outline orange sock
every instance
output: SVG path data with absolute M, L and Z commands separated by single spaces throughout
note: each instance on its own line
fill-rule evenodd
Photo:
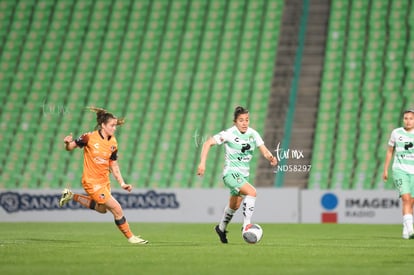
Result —
M 125 237 L 129 239 L 130 238 L 134 235 L 133 234 L 130 229 L 128 222 L 127 222 L 125 217 L 123 216 L 121 219 L 117 220 L 115 220 L 115 223 L 120 231 L 124 234 Z
M 91 197 L 83 195 L 78 194 L 74 194 L 73 199 L 74 201 L 78 202 L 83 206 L 87 208 L 89 208 L 95 210 L 96 203 Z

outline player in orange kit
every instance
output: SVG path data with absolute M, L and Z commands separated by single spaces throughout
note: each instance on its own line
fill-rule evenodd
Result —
M 87 195 L 75 194 L 67 188 L 63 190 L 61 198 L 59 202 L 60 207 L 72 200 L 73 200 L 88 208 L 95 210 L 100 213 L 105 213 L 109 210 L 113 215 L 115 220 L 115 224 L 128 240 L 128 242 L 135 244 L 146 244 L 148 241 L 134 235 L 131 231 L 120 204 L 111 194 L 109 174 L 111 172 L 123 189 L 129 192 L 132 190 L 132 185 L 124 183 L 117 160 L 117 142 L 114 135 L 117 126 L 124 123 L 124 119 L 119 119 L 112 114 L 103 109 L 91 107 L 89 108 L 97 114 L 97 126 L 95 131 L 83 134 L 75 140 L 73 140 L 72 133 L 64 138 L 65 147 L 67 151 L 71 151 L 78 147 L 84 149 L 84 165 L 82 179 L 82 185 Z

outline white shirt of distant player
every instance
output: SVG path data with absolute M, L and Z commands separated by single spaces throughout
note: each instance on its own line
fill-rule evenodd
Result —
M 400 170 L 406 172 L 410 174 L 414 174 L 414 131 L 408 132 L 402 127 L 392 130 L 391 136 L 389 140 L 388 145 L 395 148 L 394 162 L 392 168 L 395 170 Z
M 213 136 L 214 139 L 218 145 L 224 144 L 225 148 L 225 163 L 223 173 L 223 175 L 226 175 L 228 171 L 239 172 L 244 178 L 249 176 L 250 165 L 249 163 L 253 156 L 253 152 L 255 148 L 265 144 L 258 132 L 251 128 L 248 128 L 246 132 L 242 133 L 238 130 L 236 126 L 232 126 L 232 127 Z M 248 149 L 245 149 L 247 145 Z

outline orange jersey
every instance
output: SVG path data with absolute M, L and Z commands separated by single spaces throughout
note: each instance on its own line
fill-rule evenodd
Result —
M 110 181 L 109 176 L 110 170 L 109 170 L 111 161 L 117 160 L 117 142 L 115 137 L 113 136 L 106 140 L 98 131 L 88 133 L 84 134 L 75 140 L 77 146 L 84 149 L 84 165 L 82 179 L 82 183 L 85 188 L 97 190 L 101 186 L 109 184 Z

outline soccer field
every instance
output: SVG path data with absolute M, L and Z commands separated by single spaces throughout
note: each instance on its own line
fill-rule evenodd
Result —
M 243 242 L 240 232 L 241 224 L 230 224 L 229 229 L 229 244 L 224 245 L 219 242 L 211 224 L 131 223 L 132 229 L 150 241 L 148 246 L 135 246 L 128 243 L 117 229 L 113 223 L 107 223 L 0 223 L 0 274 L 170 274 L 341 274 L 410 274 L 414 267 L 414 240 L 402 240 L 400 225 L 291 224 L 261 224 L 265 234 L 260 244 L 250 245 Z

